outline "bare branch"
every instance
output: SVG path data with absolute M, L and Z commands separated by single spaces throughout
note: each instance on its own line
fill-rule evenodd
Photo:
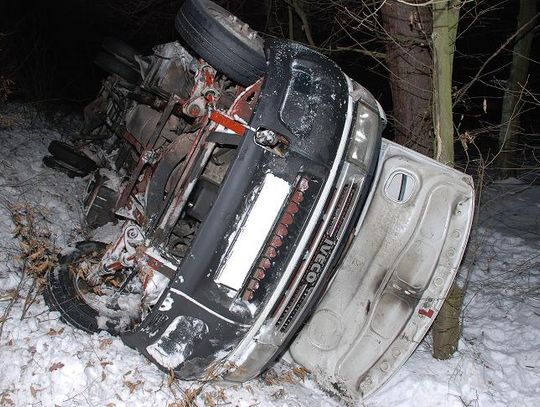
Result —
M 292 0 L 292 6 L 294 7 L 295 11 L 301 20 L 302 22 L 303 29 L 306 36 L 308 42 L 312 47 L 316 47 L 316 45 L 313 39 L 309 22 L 306 14 L 302 6 L 298 0 Z
M 459 90 L 456 92 L 456 96 L 454 102 L 454 106 L 461 101 L 463 97 L 470 88 L 481 76 L 484 70 L 491 61 L 499 54 L 521 33 L 530 27 L 536 20 L 540 15 L 540 11 L 528 22 L 517 29 L 515 33 L 508 38 L 496 51 L 487 58 L 471 81 L 465 85 Z

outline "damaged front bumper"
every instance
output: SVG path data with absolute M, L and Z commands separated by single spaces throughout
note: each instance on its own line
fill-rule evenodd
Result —
M 330 281 L 340 259 L 346 251 L 369 191 L 380 147 L 380 136 L 385 120 L 381 109 L 369 93 L 346 77 L 334 63 L 317 53 L 297 44 L 277 41 L 267 43 L 267 73 L 257 105 L 234 162 L 228 172 L 214 204 L 170 284 L 150 313 L 135 330 L 123 335 L 124 341 L 167 370 L 184 379 L 208 379 L 217 373 L 229 380 L 244 381 L 257 375 L 284 352 L 295 334 L 305 322 Z M 278 152 L 261 143 L 258 135 L 265 131 L 279 135 L 286 148 Z

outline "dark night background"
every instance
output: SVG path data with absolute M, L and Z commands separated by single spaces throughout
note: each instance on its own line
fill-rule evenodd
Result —
M 82 274 L 64 264 L 53 272 L 60 251 L 81 238 L 112 239 L 113 227 L 91 232 L 85 225 L 81 188 L 89 178 L 74 180 L 40 165 L 50 143 L 67 140 L 77 148 L 88 141 L 69 138 L 79 131 L 82 108 L 95 98 L 107 73 L 92 63 L 106 36 L 119 38 L 147 55 L 154 45 L 181 39 L 174 27 L 175 14 L 184 0 L 0 0 L 0 226 L 3 263 L 0 267 L 0 354 L 7 363 L 0 377 L 0 406 L 45 404 L 82 405 L 128 404 L 180 406 L 213 400 L 222 405 L 253 399 L 254 404 L 300 402 L 315 400 L 319 395 L 313 382 L 296 393 L 292 385 L 304 380 L 307 370 L 295 379 L 288 367 L 279 367 L 265 379 L 251 382 L 238 392 L 197 382 L 182 383 L 133 357 L 134 353 L 107 336 L 78 334 L 56 321 L 59 314 L 49 314 L 37 289 L 62 269 L 79 278 Z M 506 167 L 516 170 L 502 177 L 496 158 L 504 149 L 497 144 L 501 123 L 502 102 L 512 62 L 513 41 L 501 50 L 501 45 L 516 32 L 520 0 L 462 0 L 453 71 L 454 95 L 469 83 L 493 54 L 482 75 L 453 108 L 455 167 L 473 176 L 476 191 L 475 216 L 469 245 L 458 282 L 466 293 L 457 309 L 459 350 L 448 363 L 430 359 L 429 352 L 436 340 L 423 341 L 415 356 L 382 395 L 378 405 L 432 405 L 437 398 L 450 405 L 533 405 L 539 394 L 538 352 L 540 295 L 539 243 L 540 219 L 540 17 L 536 19 L 527 85 L 514 152 L 518 158 Z M 308 14 L 314 42 L 352 78 L 372 92 L 392 119 L 393 107 L 389 76 L 385 65 L 357 47 L 360 42 L 372 53 L 385 53 L 385 39 L 372 29 L 381 29 L 379 10 L 361 15 L 373 21 L 356 23 L 347 12 L 367 12 L 361 5 L 369 3 L 374 11 L 383 0 L 300 0 L 319 11 Z M 215 0 L 266 37 L 288 37 L 288 0 Z M 30 263 L 42 266 L 43 256 L 32 258 L 46 247 L 47 269 L 30 280 Z M 307 43 L 298 15 L 294 15 L 294 38 Z M 123 172 L 108 185 L 118 188 L 121 182 L 135 172 Z M 401 347 L 409 337 L 402 337 L 390 351 L 398 350 L 396 361 L 402 360 Z M 393 139 L 392 121 L 382 136 Z M 394 229 L 404 225 L 397 216 L 389 225 Z M 451 273 L 443 266 L 430 279 Z M 25 244 L 23 230 L 38 243 Z M 434 136 L 429 120 L 425 134 Z M 432 100 L 425 96 L 428 115 Z M 177 190 L 166 188 L 168 198 Z M 208 375 L 220 372 L 212 366 Z M 343 318 L 343 330 L 350 322 Z M 175 180 L 176 171 L 166 181 Z M 21 228 L 25 220 L 31 227 Z
M 4 34 L 0 55 L 0 73 L 13 79 L 15 83 L 13 98 L 46 107 L 79 108 L 93 98 L 106 74 L 92 63 L 104 37 L 111 36 L 118 37 L 145 53 L 150 53 L 152 45 L 180 39 L 174 28 L 174 16 L 182 0 L 152 0 L 148 1 L 126 0 L 111 1 L 101 0 L 4 1 L 0 5 L 0 33 Z M 482 15 L 482 11 L 495 2 L 468 2 L 463 8 L 454 71 L 454 79 L 457 87 L 471 79 L 485 60 L 515 31 L 518 0 L 497 2 L 498 6 Z M 511 51 L 511 46 L 490 63 L 486 71 L 490 73 L 470 89 L 468 101 L 456 107 L 456 122 L 461 120 L 461 113 L 465 113 L 460 129 L 477 127 L 500 120 L 500 106 L 503 93 L 500 87 L 508 76 Z M 328 55 L 337 61 L 348 74 L 366 87 L 379 99 L 386 110 L 392 109 L 388 80 L 383 69 L 370 57 L 353 52 L 332 52 Z M 286 7 L 282 1 L 274 1 L 273 28 L 269 29 L 263 1 L 232 0 L 219 2 L 259 31 L 275 36 L 286 35 L 287 25 Z M 315 43 L 321 43 L 326 39 L 334 23 L 335 14 L 330 8 L 328 13 L 314 15 L 311 20 Z M 534 109 L 525 113 L 522 124 L 526 132 L 535 132 L 538 128 L 538 112 Z M 529 88 L 538 89 L 539 63 L 531 62 Z M 533 45 L 533 59 L 537 59 L 539 47 L 537 39 Z M 370 36 L 360 30 L 356 34 L 358 38 Z M 487 115 L 483 110 L 484 98 L 487 104 Z

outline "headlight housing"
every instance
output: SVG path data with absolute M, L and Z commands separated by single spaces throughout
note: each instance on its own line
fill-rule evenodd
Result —
M 357 105 L 355 122 L 351 132 L 351 139 L 347 154 L 346 160 L 363 170 L 367 171 L 373 158 L 380 135 L 381 118 L 378 111 L 374 110 L 371 106 L 359 101 Z

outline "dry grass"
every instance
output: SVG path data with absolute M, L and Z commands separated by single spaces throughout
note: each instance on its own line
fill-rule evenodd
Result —
M 0 338 L 2 335 L 4 324 L 9 319 L 12 308 L 18 299 L 24 299 L 23 310 L 20 319 L 22 320 L 40 292 L 45 287 L 47 275 L 56 265 L 58 261 L 58 249 L 51 240 L 51 233 L 48 228 L 48 223 L 32 206 L 26 204 L 22 205 L 8 205 L 15 227 L 12 235 L 19 240 L 19 250 L 18 259 L 21 263 L 21 269 L 18 274 L 19 280 L 16 288 L 4 293 L 8 298 L 9 302 L 0 318 Z M 29 288 L 26 288 L 30 279 Z
M 215 385 L 216 381 L 226 372 L 237 367 L 228 363 L 217 363 L 210 366 L 207 370 L 203 381 L 199 382 L 194 382 L 187 387 L 183 387 L 175 378 L 174 373 L 170 371 L 168 384 L 173 394 L 180 393 L 174 402 L 168 404 L 168 407 L 215 407 L 228 404 L 227 393 L 226 389 Z M 288 384 L 296 384 L 305 380 L 309 373 L 308 370 L 302 367 L 295 367 L 278 373 L 272 369 L 266 372 L 259 381 L 263 386 L 282 386 Z M 282 388 L 273 395 L 275 399 L 282 398 L 285 394 Z M 241 385 L 253 394 L 253 389 L 248 384 Z M 233 386 L 232 390 L 238 389 L 238 386 Z
M 51 234 L 46 222 L 36 215 L 35 209 L 26 203 L 25 205 L 14 205 L 10 207 L 15 228 L 13 232 L 13 236 L 19 239 L 19 245 L 21 250 L 20 257 L 23 261 L 25 265 L 24 272 L 34 278 L 39 289 L 45 286 L 47 273 L 57 265 L 59 249 L 55 246 L 51 239 Z
M 263 382 L 267 385 L 273 385 L 294 384 L 305 380 L 310 371 L 302 367 L 294 367 L 294 368 L 287 370 L 283 372 L 277 373 L 273 370 L 269 370 L 263 377 Z
M 227 404 L 226 390 L 215 386 L 210 389 L 205 388 L 215 382 L 227 371 L 234 367 L 228 362 L 218 362 L 209 366 L 201 382 L 195 382 L 186 388 L 183 388 L 176 379 L 173 371 L 169 371 L 169 379 L 168 383 L 172 393 L 176 395 L 176 390 L 180 391 L 181 395 L 175 402 L 168 404 L 168 407 L 197 407 L 203 405 L 206 407 L 215 407 L 219 405 Z

